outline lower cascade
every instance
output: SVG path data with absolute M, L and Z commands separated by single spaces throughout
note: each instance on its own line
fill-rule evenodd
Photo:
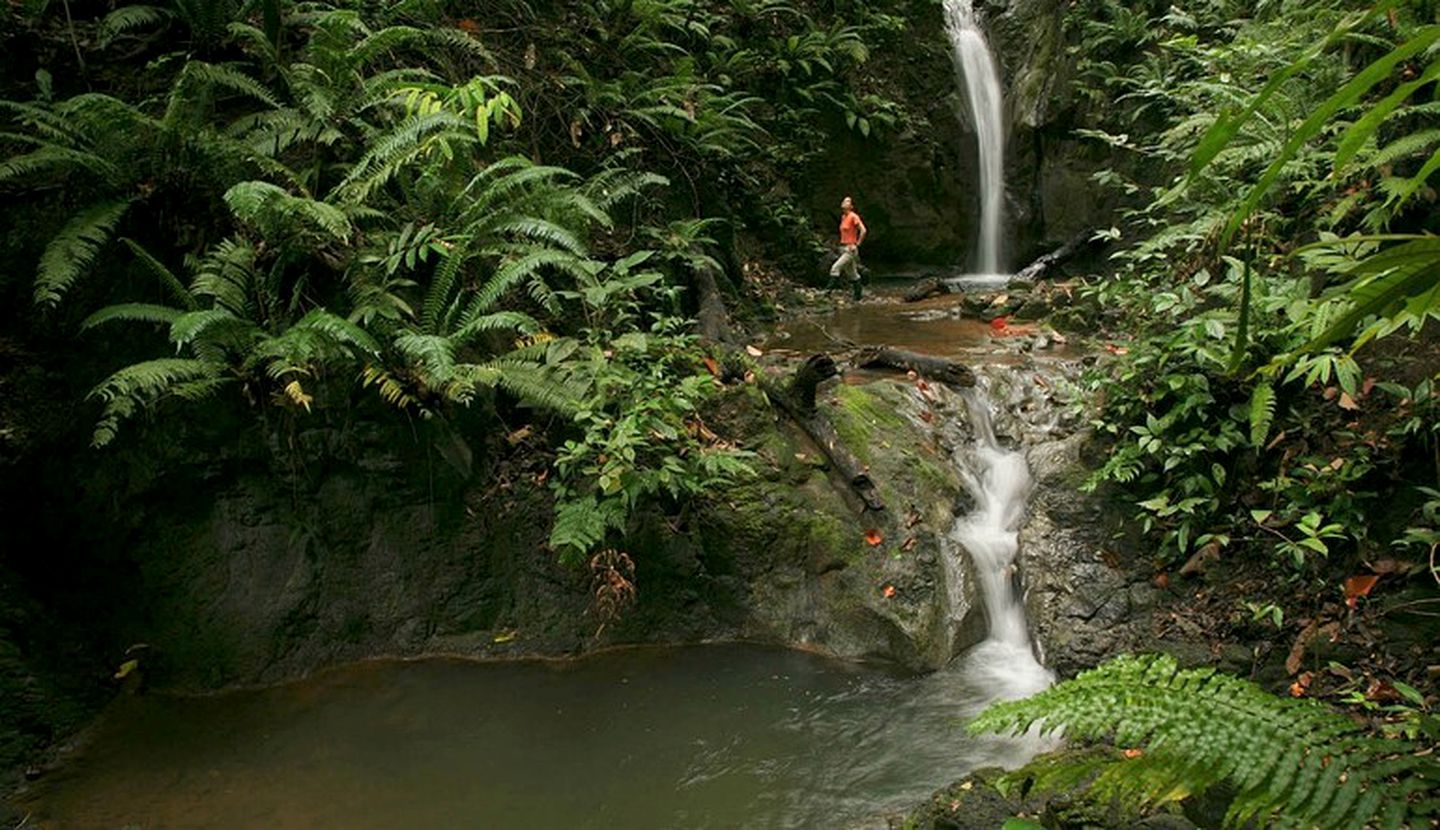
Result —
M 975 436 L 972 445 L 956 449 L 955 459 L 965 486 L 974 502 L 974 509 L 958 519 L 950 535 L 971 557 L 988 621 L 988 637 L 963 657 L 963 670 L 967 681 L 985 701 L 1024 698 L 1050 686 L 1055 676 L 1038 661 L 1030 638 L 1017 576 L 1018 531 L 1033 484 L 1024 454 L 1001 446 L 995 434 L 990 401 L 979 387 L 962 391 Z

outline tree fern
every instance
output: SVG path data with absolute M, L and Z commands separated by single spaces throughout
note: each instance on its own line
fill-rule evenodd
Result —
M 1253 684 L 1206 668 L 1180 670 L 1175 660 L 1167 655 L 1124 656 L 1025 700 L 993 704 L 970 726 L 972 731 L 1024 732 L 1039 723 L 1042 734 L 1063 730 L 1072 740 L 1109 740 L 1127 752 L 1088 754 L 1069 764 L 1052 760 L 1037 768 L 1037 785 L 1076 784 L 1091 774 L 1090 793 L 1140 808 L 1181 799 L 1224 783 L 1236 793 L 1224 820 L 1229 827 L 1257 821 L 1265 827 L 1344 828 L 1422 826 L 1437 814 L 1436 788 L 1440 785 L 1440 764 L 1411 744 L 1365 737 L 1355 723 L 1310 700 L 1274 697 Z M 1022 769 L 1011 776 L 1024 779 L 1029 773 Z

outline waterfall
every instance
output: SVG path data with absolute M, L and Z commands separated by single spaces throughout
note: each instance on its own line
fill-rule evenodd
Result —
M 1001 86 L 995 62 L 979 24 L 972 0 L 944 0 L 946 31 L 952 46 L 952 56 L 959 83 L 965 88 L 977 137 L 981 215 L 977 246 L 976 272 L 984 274 L 1001 273 L 1000 250 L 1000 229 L 1003 206 L 1004 135 Z
M 962 392 L 975 434 L 973 445 L 956 449 L 955 458 L 965 486 L 975 503 L 972 511 L 958 519 L 950 537 L 970 554 L 988 621 L 988 638 L 965 655 L 965 673 L 968 679 L 988 700 L 1023 698 L 1051 685 L 1054 676 L 1036 660 L 1019 591 L 1015 563 L 1018 547 L 1018 531 L 1033 484 L 1023 453 L 1002 448 L 995 434 L 988 398 L 979 387 Z

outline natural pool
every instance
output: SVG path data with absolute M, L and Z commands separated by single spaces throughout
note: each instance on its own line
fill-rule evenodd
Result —
M 300 683 L 198 698 L 150 695 L 122 700 L 103 718 L 80 750 L 23 796 L 33 826 L 73 828 L 348 828 L 609 828 L 862 827 L 924 799 L 932 790 L 980 766 L 1020 762 L 1035 748 L 1022 741 L 967 738 L 962 723 L 992 693 L 967 683 L 960 669 L 914 678 L 799 652 L 729 645 L 625 650 L 567 662 L 480 663 L 448 660 L 359 664 L 331 671 Z

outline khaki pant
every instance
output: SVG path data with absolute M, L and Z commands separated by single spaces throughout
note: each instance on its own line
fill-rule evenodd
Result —
M 839 257 L 832 266 L 830 270 L 830 277 L 833 279 L 844 274 L 848 280 L 857 282 L 861 279 L 858 269 L 859 258 L 857 245 L 842 245 Z

